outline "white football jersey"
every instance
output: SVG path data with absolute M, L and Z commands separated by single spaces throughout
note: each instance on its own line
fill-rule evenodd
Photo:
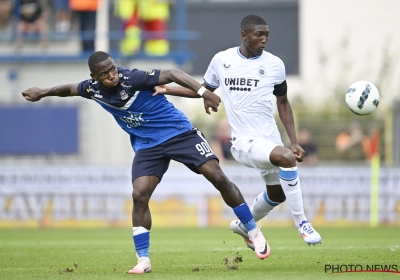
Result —
M 274 117 L 275 108 L 274 103 L 276 98 L 273 94 L 274 86 L 280 84 L 285 81 L 285 67 L 283 61 L 279 58 L 268 52 L 264 51 L 261 56 L 248 59 L 241 54 L 238 47 L 234 47 L 218 53 L 213 58 L 205 74 L 204 79 L 205 84 L 213 88 L 221 88 L 222 97 L 225 107 L 228 121 L 232 130 L 232 137 L 246 136 L 254 136 L 268 139 L 273 132 L 278 130 Z

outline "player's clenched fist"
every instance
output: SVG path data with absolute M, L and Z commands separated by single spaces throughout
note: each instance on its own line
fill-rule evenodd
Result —
M 206 112 L 206 113 L 210 114 L 209 108 L 211 107 L 212 111 L 216 112 L 218 111 L 218 107 L 221 102 L 221 101 L 220 97 L 216 94 L 208 90 L 206 91 L 205 91 L 202 97 L 203 97 L 204 101 L 204 105 Z
M 33 87 L 34 88 L 30 88 L 22 92 L 22 94 L 25 98 L 26 100 L 31 101 L 33 102 L 38 101 L 42 98 L 41 93 L 42 93 L 42 89 L 41 88 Z

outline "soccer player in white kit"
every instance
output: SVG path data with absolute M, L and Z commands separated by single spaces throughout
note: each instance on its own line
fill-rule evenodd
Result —
M 295 224 L 298 229 L 299 234 L 307 244 L 314 244 L 321 243 L 322 239 L 320 235 L 308 221 L 304 213 L 301 186 L 297 170 L 296 161 L 302 162 L 304 151 L 297 142 L 292 110 L 287 97 L 287 84 L 284 64 L 280 58 L 264 50 L 269 37 L 269 29 L 264 19 L 256 15 L 248 15 L 241 21 L 241 31 L 242 41 L 240 47 L 234 47 L 218 53 L 213 57 L 205 74 L 203 87 L 196 93 L 190 90 L 178 87 L 170 87 L 159 89 L 159 93 L 187 97 L 199 97 L 207 89 L 213 91 L 219 87 L 221 91 L 228 121 L 232 131 L 232 144 L 231 151 L 234 158 L 243 165 L 253 168 L 259 171 L 266 184 L 266 189 L 256 197 L 251 207 L 251 211 L 256 221 L 262 219 L 275 207 L 286 200 L 293 215 Z M 276 99 L 279 115 L 291 143 L 290 149 L 284 147 L 274 117 L 275 108 L 273 103 L 274 95 Z M 243 225 L 237 220 L 233 220 L 230 225 L 232 231 L 242 236 L 249 248 L 254 248 Z

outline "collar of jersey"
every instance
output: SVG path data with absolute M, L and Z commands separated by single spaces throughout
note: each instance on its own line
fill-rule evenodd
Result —
M 247 58 L 241 54 L 240 49 L 240 47 L 237 47 L 237 52 L 239 56 L 245 59 L 252 60 L 258 59 L 260 56 L 253 57 L 251 58 Z

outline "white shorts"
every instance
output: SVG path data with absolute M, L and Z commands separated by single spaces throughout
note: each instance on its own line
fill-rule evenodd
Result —
M 280 136 L 279 132 L 271 134 L 271 140 L 263 138 L 259 138 L 250 136 L 245 136 L 235 137 L 235 139 L 232 143 L 231 152 L 235 160 L 246 166 L 253 168 L 259 171 L 263 179 L 267 185 L 280 185 L 279 174 L 279 167 L 273 165 L 270 161 L 270 155 L 273 149 L 277 146 L 283 146 Z

